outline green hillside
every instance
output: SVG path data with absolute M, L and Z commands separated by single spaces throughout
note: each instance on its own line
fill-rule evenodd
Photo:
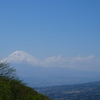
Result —
M 15 70 L 14 69 L 9 67 L 8 64 L 4 63 L 0 63 L 0 100 L 51 100 L 46 96 L 42 95 L 37 92 L 32 88 L 27 86 L 27 85 L 17 78 L 15 74 Z

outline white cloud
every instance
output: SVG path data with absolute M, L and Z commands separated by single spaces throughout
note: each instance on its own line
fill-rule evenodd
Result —
M 100 71 L 100 66 L 99 68 L 100 64 L 100 59 L 98 59 L 92 55 L 85 57 L 78 56 L 76 57 L 68 57 L 64 58 L 61 56 L 55 57 L 55 56 L 48 58 L 43 61 L 40 62 L 42 62 L 41 65 L 45 67 L 64 67 L 73 69 L 82 70 L 87 70 L 96 71 Z
M 71 64 L 85 63 L 90 63 L 94 58 L 94 56 L 83 57 L 77 56 L 79 57 L 70 57 L 72 58 L 68 57 L 64 58 L 62 56 L 58 56 L 58 57 L 53 56 L 53 57 L 48 58 L 43 61 L 42 62 L 43 65 L 51 66 L 52 65 L 57 65 L 55 64 L 60 65 L 62 68 L 63 66 L 64 64 L 64 68 L 66 66 L 67 67 L 69 67 L 65 65 L 71 65 L 69 64 L 73 65 Z M 62 65 L 62 66 L 61 66 L 61 65 Z
M 44 60 L 40 60 L 22 51 L 16 51 L 10 55 L 6 58 L 1 61 L 4 61 L 17 63 L 26 62 L 34 66 L 49 67 L 64 67 L 73 69 L 82 70 L 87 70 L 96 71 L 100 71 L 100 59 L 98 59 L 94 56 L 92 55 L 85 57 L 78 56 L 76 57 L 69 57 L 55 56 L 47 58 Z

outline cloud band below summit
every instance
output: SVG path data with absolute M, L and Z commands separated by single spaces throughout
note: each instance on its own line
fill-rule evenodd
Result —
M 74 69 L 81 70 L 97 71 L 100 71 L 100 67 L 99 69 L 100 63 L 100 59 L 95 58 L 97 57 L 91 56 L 83 57 L 79 56 L 75 57 L 65 57 L 65 58 L 61 56 L 55 56 L 47 58 L 44 60 L 40 60 L 35 57 L 34 57 L 27 53 L 23 51 L 16 51 L 10 55 L 6 58 L 1 60 L 2 62 L 15 63 L 27 63 L 33 66 L 49 67 L 62 67 Z

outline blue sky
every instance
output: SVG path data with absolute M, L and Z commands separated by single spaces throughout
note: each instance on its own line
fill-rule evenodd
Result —
M 20 50 L 25 51 L 36 57 L 40 58 L 44 58 L 54 56 L 63 55 L 61 56 L 71 57 L 78 56 L 80 55 L 84 57 L 85 56 L 94 55 L 99 58 L 100 58 L 100 10 L 100 0 L 1 0 L 0 3 L 0 54 L 1 58 L 3 58 L 7 56 L 11 53 L 17 50 Z

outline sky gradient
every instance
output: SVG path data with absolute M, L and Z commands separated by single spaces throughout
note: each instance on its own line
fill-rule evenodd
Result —
M 100 6 L 100 0 L 15 0 L 4 0 L 0 1 L 0 53 L 0 58 L 4 58 L 13 52 L 17 50 L 21 50 L 26 52 L 38 58 L 42 59 L 47 58 L 53 56 L 57 56 L 61 55 L 65 57 L 74 57 L 79 56 L 86 57 L 92 55 L 97 56 L 95 57 L 100 58 Z

